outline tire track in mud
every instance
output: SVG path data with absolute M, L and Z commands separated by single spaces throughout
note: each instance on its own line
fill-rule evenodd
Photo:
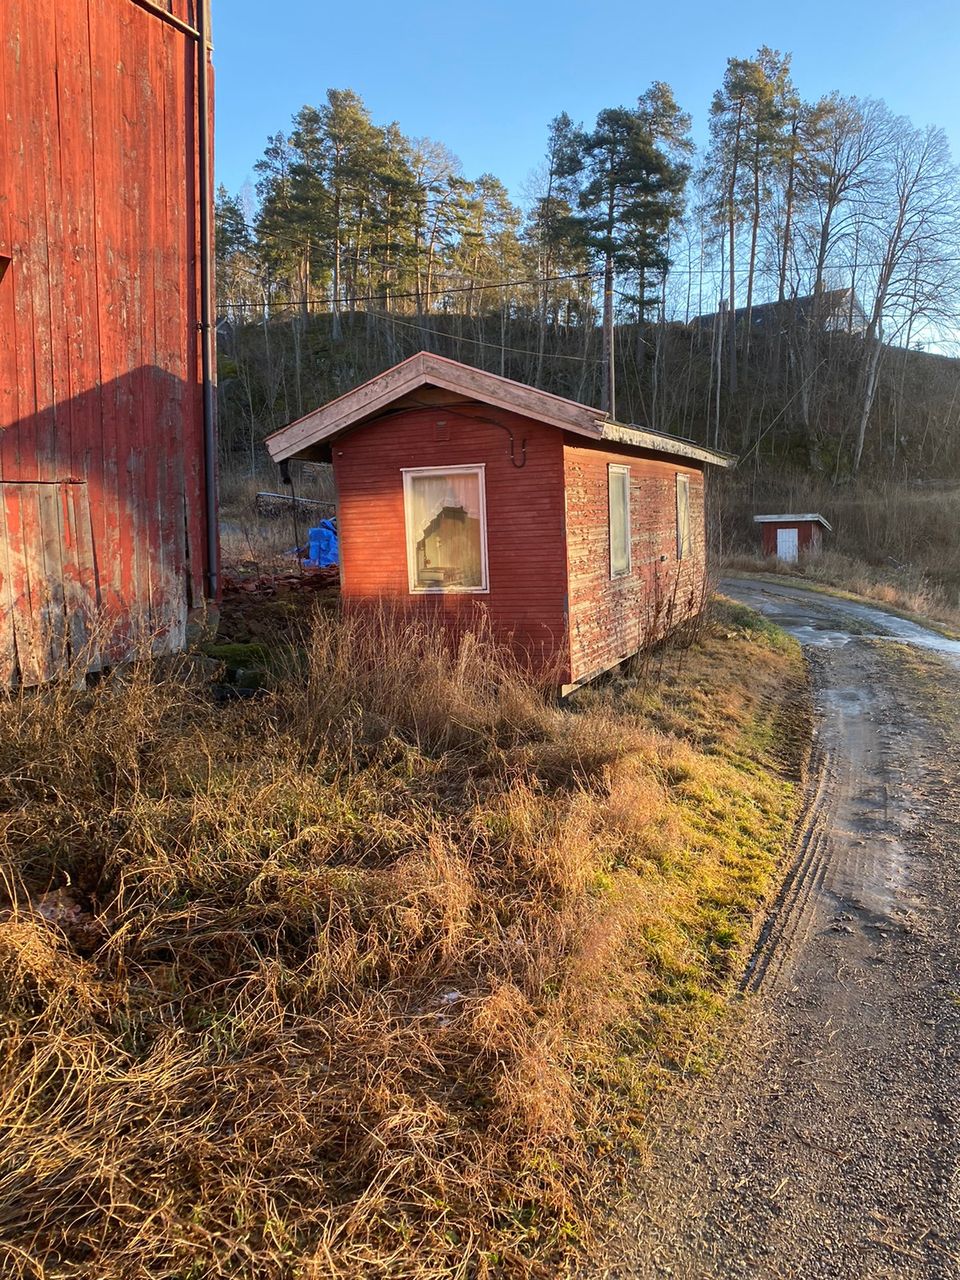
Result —
M 783 969 L 790 949 L 800 943 L 810 922 L 808 906 L 823 882 L 826 872 L 824 849 L 828 834 L 829 808 L 829 781 L 833 766 L 831 749 L 818 742 L 812 751 L 809 764 L 809 776 L 816 780 L 807 798 L 792 841 L 796 851 L 792 865 L 770 910 L 739 984 L 740 992 L 757 992 L 763 986 L 773 984 Z
M 889 648 L 855 638 L 811 653 L 818 718 L 804 808 L 796 826 L 791 864 L 758 937 L 741 982 L 742 1020 L 714 1077 L 684 1092 L 682 1103 L 659 1118 L 654 1149 L 617 1228 L 589 1276 L 619 1280 L 960 1280 L 960 821 L 960 743 L 924 714 L 906 668 Z M 829 600 L 831 626 L 839 607 Z

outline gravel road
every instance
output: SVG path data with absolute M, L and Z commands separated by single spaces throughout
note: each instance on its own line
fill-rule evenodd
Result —
M 938 705 L 938 691 L 960 681 L 960 645 L 873 609 L 804 590 L 737 579 L 721 588 L 795 632 L 808 649 L 819 712 L 808 805 L 797 835 L 795 857 L 742 982 L 746 998 L 726 1057 L 718 1072 L 661 1118 L 651 1156 L 615 1217 L 592 1276 L 634 1280 L 648 1277 L 867 1280 L 960 1278 L 960 734 Z M 923 649 L 926 675 L 918 676 L 898 650 L 874 637 L 883 636 Z

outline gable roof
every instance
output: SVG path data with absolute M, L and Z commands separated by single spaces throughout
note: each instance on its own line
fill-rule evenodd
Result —
M 393 404 L 423 387 L 434 387 L 505 410 L 515 412 L 544 423 L 598 441 L 607 441 L 728 468 L 737 462 L 733 456 L 660 432 L 615 422 L 599 410 L 431 353 L 421 351 L 358 387 L 271 434 L 265 441 L 270 455 L 277 463 L 293 458 L 318 445 L 329 443 L 342 433 L 385 412 Z
M 828 531 L 832 532 L 832 527 L 822 514 L 816 513 L 798 514 L 755 515 L 753 519 L 755 523 L 802 523 L 806 522 L 819 523 Z
M 849 286 L 831 290 L 823 290 L 818 293 L 786 299 L 782 303 L 777 301 L 752 305 L 750 312 L 751 327 L 765 328 L 790 322 L 805 324 L 818 323 L 826 328 L 840 316 L 843 320 L 843 326 L 856 334 L 866 327 L 866 317 L 858 298 Z M 690 322 L 692 326 L 700 328 L 712 326 L 721 313 L 713 312 L 698 316 Z M 734 314 L 736 324 L 746 321 L 747 307 L 737 307 Z

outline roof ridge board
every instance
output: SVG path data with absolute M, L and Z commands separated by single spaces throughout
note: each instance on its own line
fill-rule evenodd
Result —
M 610 415 L 595 406 L 550 392 L 538 387 L 470 365 L 436 353 L 428 352 L 420 352 L 428 360 L 434 360 L 459 368 L 465 369 L 489 379 L 515 386 L 534 392 L 539 395 L 567 405 L 574 405 L 595 415 L 602 420 L 608 420 Z
M 596 408 L 436 354 L 421 351 L 270 434 L 266 442 L 271 455 L 287 459 L 299 449 L 322 443 L 356 423 L 379 414 L 392 402 L 428 384 L 481 401 L 503 410 L 540 420 L 558 429 L 572 431 L 597 440 L 610 439 L 615 432 L 633 438 L 621 442 L 656 451 L 662 441 L 662 450 L 727 465 L 733 456 L 655 429 L 617 422 Z

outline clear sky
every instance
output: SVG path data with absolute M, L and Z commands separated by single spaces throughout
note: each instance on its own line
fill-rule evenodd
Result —
M 727 56 L 751 56 L 761 43 L 793 53 L 794 80 L 804 98 L 813 99 L 833 89 L 861 97 L 878 97 L 918 124 L 938 124 L 947 131 L 955 158 L 960 160 L 960 0 L 748 0 L 660 0 L 656 3 L 489 0 L 484 4 L 438 3 L 425 0 L 271 0 L 214 0 L 214 56 L 217 79 L 217 178 L 233 192 L 255 178 L 253 167 L 270 133 L 288 129 L 291 115 L 304 103 L 319 104 L 329 86 L 356 90 L 379 125 L 396 119 L 407 136 L 429 136 L 443 142 L 461 158 L 468 178 L 490 171 L 503 180 L 519 202 L 526 178 L 542 157 L 549 119 L 564 109 L 577 121 L 589 122 L 603 106 L 631 105 L 653 79 L 667 80 L 681 105 L 693 115 L 697 140 L 704 139 L 710 96 L 721 80 Z

